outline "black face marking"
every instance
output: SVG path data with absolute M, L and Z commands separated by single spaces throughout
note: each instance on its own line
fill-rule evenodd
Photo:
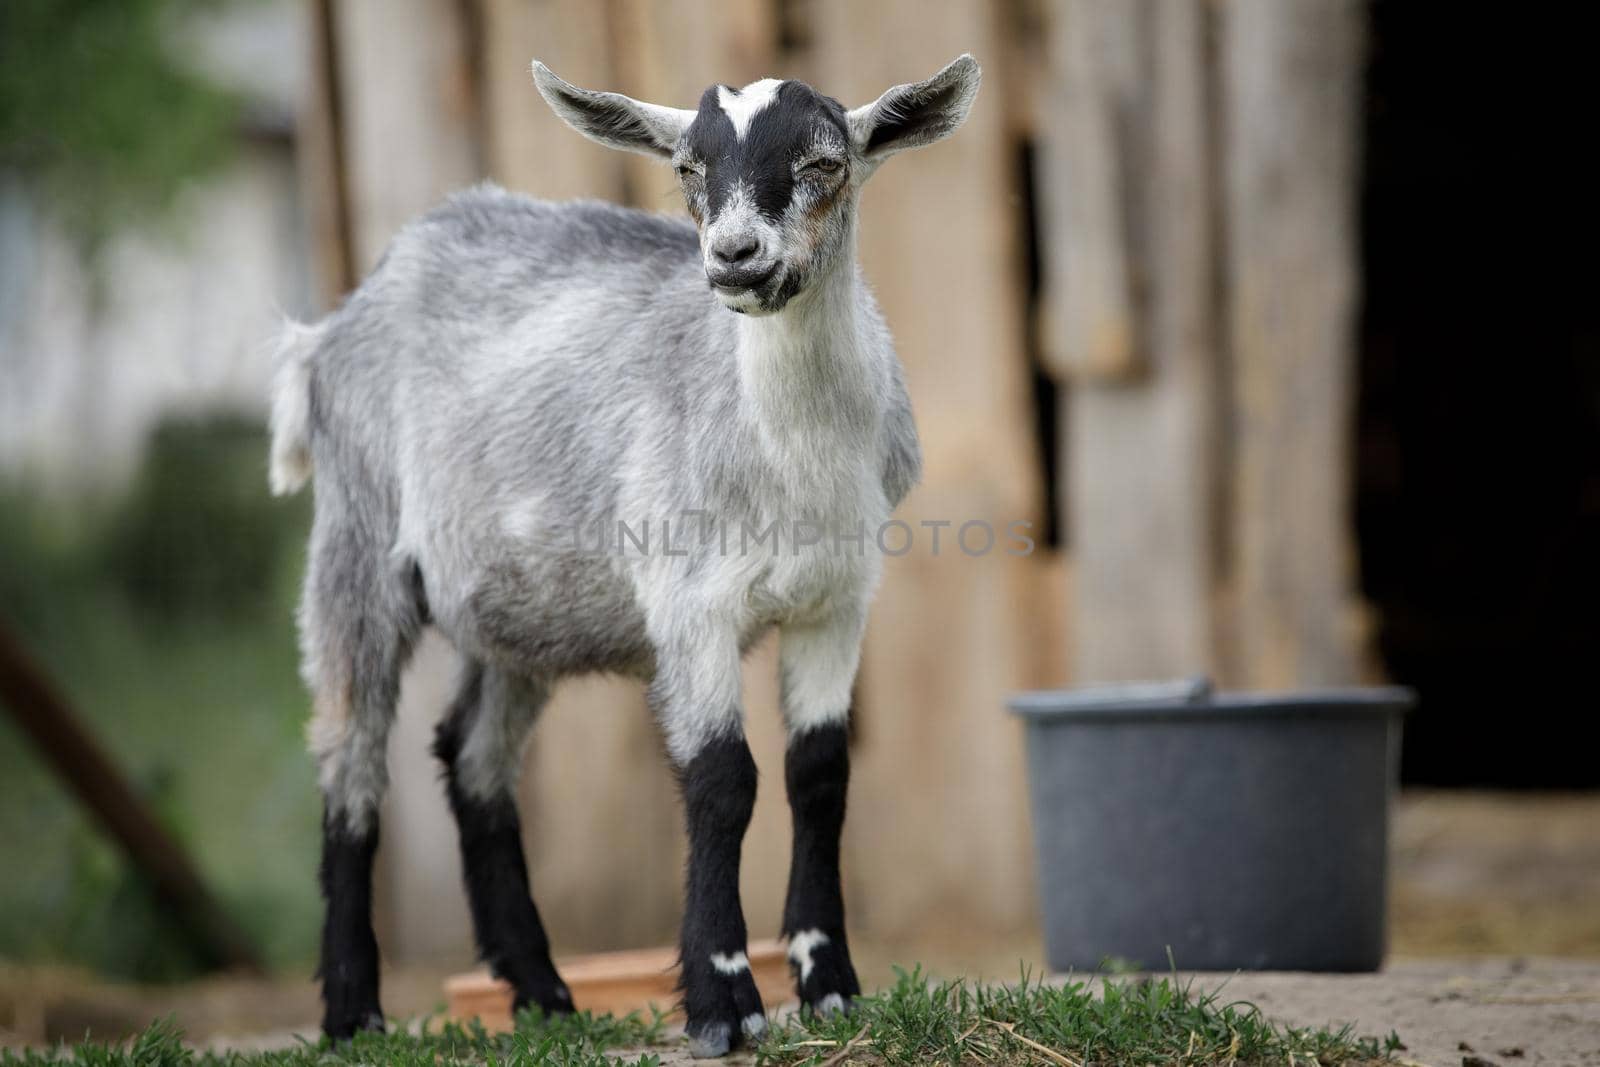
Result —
M 698 116 L 685 135 L 689 156 L 703 165 L 707 216 L 714 219 L 741 182 L 752 192 L 757 212 L 769 220 L 779 220 L 790 204 L 795 184 L 794 163 L 817 143 L 819 135 L 832 135 L 842 146 L 848 143 L 845 110 L 838 102 L 795 80 L 781 83 L 771 102 L 754 115 L 741 141 L 730 118 L 721 108 L 719 91 L 735 92 L 730 87 L 712 86 L 701 97 Z

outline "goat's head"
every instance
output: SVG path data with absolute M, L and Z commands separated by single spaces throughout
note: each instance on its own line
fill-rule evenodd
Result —
M 775 313 L 848 253 L 859 187 L 885 158 L 901 150 L 930 144 L 952 133 L 964 121 L 979 88 L 980 67 L 970 55 L 963 55 L 926 81 L 893 87 L 872 103 L 850 110 L 801 82 L 764 79 L 738 90 L 720 84 L 704 91 L 697 111 L 643 103 L 620 94 L 582 89 L 565 82 L 536 60 L 532 67 L 537 87 L 556 113 L 580 133 L 602 144 L 656 156 L 675 165 L 690 214 L 698 226 L 706 279 L 724 305 L 738 313 Z

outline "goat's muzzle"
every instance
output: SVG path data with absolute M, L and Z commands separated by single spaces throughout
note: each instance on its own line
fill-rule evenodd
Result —
M 707 277 L 713 288 L 730 295 L 749 292 L 760 289 L 773 279 L 778 270 L 778 264 L 774 262 L 758 266 L 708 270 Z

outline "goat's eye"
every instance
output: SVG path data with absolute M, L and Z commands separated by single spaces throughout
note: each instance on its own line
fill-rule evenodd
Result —
M 681 181 L 689 181 L 700 176 L 696 167 L 686 164 L 681 164 L 676 167 L 677 175 Z
M 843 165 L 840 160 L 824 157 L 812 161 L 806 165 L 805 169 L 826 175 L 832 175 L 841 170 Z

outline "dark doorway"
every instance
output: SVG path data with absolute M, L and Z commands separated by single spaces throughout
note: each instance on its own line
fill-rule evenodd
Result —
M 1402 774 L 1409 783 L 1553 787 L 1600 786 L 1600 749 L 1595 742 L 1600 652 L 1600 335 L 1595 201 L 1600 192 L 1592 123 L 1592 60 L 1579 54 L 1590 36 L 1556 6 L 1518 13 L 1381 0 L 1373 4 L 1362 225 L 1365 295 L 1361 340 L 1356 511 L 1363 591 L 1376 610 L 1378 648 L 1390 676 L 1421 691 L 1421 704 L 1408 724 Z

